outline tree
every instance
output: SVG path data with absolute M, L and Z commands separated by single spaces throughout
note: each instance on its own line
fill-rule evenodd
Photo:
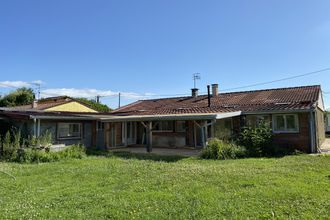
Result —
M 24 88 L 19 88 L 16 90 L 0 98 L 0 107 L 11 107 L 30 104 L 34 101 L 35 96 L 32 89 L 23 87 Z
M 111 109 L 107 106 L 107 105 L 95 102 L 94 100 L 90 100 L 85 98 L 76 98 L 76 100 L 81 102 L 89 106 L 97 111 L 102 112 L 110 112 L 113 110 Z

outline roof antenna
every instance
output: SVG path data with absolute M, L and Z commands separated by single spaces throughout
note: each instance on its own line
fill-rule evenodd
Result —
M 40 96 L 41 90 L 40 92 L 41 88 L 41 83 L 37 82 L 33 82 L 32 84 L 36 86 L 36 89 L 34 89 L 38 91 L 36 92 L 37 94 L 37 100 L 40 100 Z
M 194 84 L 194 88 L 196 88 L 196 80 L 200 80 L 201 78 L 200 73 L 194 73 L 193 76 Z

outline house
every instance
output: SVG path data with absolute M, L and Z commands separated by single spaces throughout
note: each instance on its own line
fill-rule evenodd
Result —
M 325 139 L 324 122 L 324 105 L 320 86 L 308 86 L 250 91 L 223 93 L 218 94 L 218 84 L 212 84 L 212 94 L 198 96 L 198 89 L 192 89 L 192 95 L 188 97 L 180 97 L 137 101 L 112 112 L 111 117 L 101 119 L 105 124 L 105 146 L 109 148 L 123 146 L 135 146 L 147 144 L 149 148 L 158 146 L 167 147 L 204 147 L 208 139 L 213 137 L 222 138 L 228 138 L 234 134 L 238 134 L 243 126 L 255 126 L 261 121 L 269 122 L 274 134 L 274 143 L 280 146 L 291 147 L 306 152 L 316 152 Z
M 19 107 L 0 108 L 0 127 L 5 130 L 12 126 L 16 127 L 21 131 L 24 136 L 39 136 L 47 130 L 51 132 L 53 137 L 53 142 L 56 144 L 63 144 L 68 145 L 78 143 L 84 144 L 86 146 L 91 146 L 96 145 L 96 138 L 92 139 L 93 135 L 93 126 L 96 126 L 96 122 L 94 118 L 79 115 L 85 113 L 93 114 L 98 113 L 95 109 L 76 99 L 64 96 L 42 99 L 38 101 L 34 101 L 31 105 L 17 106 Z
M 82 102 L 77 99 L 72 98 L 67 96 L 60 96 L 56 97 L 52 97 L 34 101 L 31 105 L 26 105 L 8 108 L 7 109 L 7 110 L 18 111 L 35 111 L 40 110 L 38 111 L 53 112 L 83 112 L 96 113 L 97 111 L 90 106 L 89 106 Z
M 192 96 L 145 100 L 138 101 L 108 113 L 89 112 L 75 108 L 71 111 L 64 111 L 59 105 L 55 112 L 46 109 L 22 108 L 0 108 L 0 119 L 11 123 L 31 134 L 38 136 L 46 130 L 50 130 L 54 138 L 54 142 L 66 144 L 81 143 L 88 147 L 95 147 L 106 149 L 131 146 L 132 147 L 145 146 L 149 152 L 154 147 L 184 148 L 182 147 L 199 148 L 205 147 L 209 138 L 219 138 L 226 139 L 240 132 L 244 126 L 255 126 L 262 121 L 269 122 L 274 134 L 274 143 L 279 146 L 294 148 L 306 152 L 317 152 L 325 138 L 324 105 L 320 86 L 307 86 L 261 90 L 225 93 L 218 93 L 218 84 L 213 84 L 209 95 L 198 95 L 198 89 L 192 89 Z
M 326 120 L 325 118 L 326 124 L 326 133 L 330 133 L 330 109 L 327 109 L 326 114 Z

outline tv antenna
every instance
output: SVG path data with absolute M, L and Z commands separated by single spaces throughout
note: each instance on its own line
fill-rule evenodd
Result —
M 31 83 L 36 86 L 36 89 L 34 89 L 38 91 L 36 91 L 37 95 L 37 100 L 40 100 L 41 87 L 41 83 L 35 82 Z
M 196 81 L 201 79 L 200 73 L 194 73 L 193 76 L 194 84 L 194 88 L 196 88 Z
M 95 103 L 100 103 L 100 98 L 105 97 L 107 97 L 102 95 L 97 95 L 95 101 L 97 102 Z

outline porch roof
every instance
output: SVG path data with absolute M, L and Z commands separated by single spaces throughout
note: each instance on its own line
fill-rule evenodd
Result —
M 208 120 L 221 119 L 233 117 L 241 115 L 242 113 L 241 111 L 237 111 L 235 112 L 229 112 L 213 114 L 180 114 L 160 115 L 143 115 L 123 116 L 113 116 L 107 115 L 103 117 L 98 118 L 104 122 L 112 122 L 133 121 L 151 121 L 172 120 Z

